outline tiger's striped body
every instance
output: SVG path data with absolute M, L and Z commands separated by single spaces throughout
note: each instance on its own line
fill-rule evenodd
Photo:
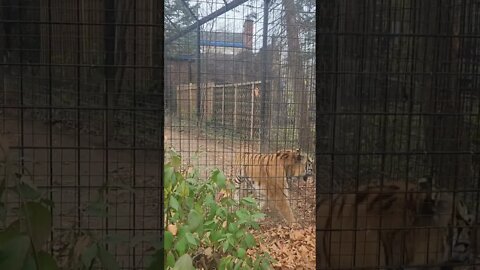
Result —
M 274 209 L 289 223 L 295 222 L 295 218 L 289 203 L 289 192 L 287 180 L 288 177 L 302 177 L 305 181 L 313 172 L 312 162 L 307 155 L 303 154 L 298 150 L 284 150 L 269 154 L 245 153 L 240 153 L 236 155 L 235 164 L 237 170 L 235 180 L 237 186 L 236 197 L 240 198 L 248 195 L 249 190 L 253 192 L 255 196 L 263 208 L 263 200 L 270 208 Z
M 337 194 L 330 198 L 325 199 L 317 204 L 317 223 L 320 230 L 317 235 L 320 269 L 380 269 L 418 269 L 414 266 L 429 265 L 438 270 L 453 269 L 446 263 L 454 263 L 463 262 L 469 259 L 470 241 L 468 227 L 472 220 L 464 204 L 445 193 L 436 193 L 424 183 L 410 184 L 406 188 L 405 183 L 389 182 L 382 185 L 372 185 L 360 186 L 356 194 Z M 402 264 L 409 267 L 401 268 Z

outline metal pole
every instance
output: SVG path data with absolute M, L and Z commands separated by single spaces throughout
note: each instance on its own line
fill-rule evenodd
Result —
M 268 12 L 269 4 L 270 0 L 264 0 L 264 7 L 263 14 L 264 18 L 263 23 L 263 44 L 262 67 L 262 77 L 261 82 L 262 80 L 261 102 L 260 115 L 261 119 L 260 132 L 260 151 L 264 153 L 267 149 L 267 128 L 268 130 L 267 122 L 266 107 L 268 95 L 267 92 L 267 72 L 268 64 L 267 59 L 268 51 L 267 53 L 268 29 Z
M 201 62 L 200 57 L 201 59 L 200 36 L 200 24 L 198 24 L 197 27 L 197 100 L 196 104 L 197 108 L 197 121 L 199 121 L 201 116 L 201 80 L 200 76 L 201 72 Z

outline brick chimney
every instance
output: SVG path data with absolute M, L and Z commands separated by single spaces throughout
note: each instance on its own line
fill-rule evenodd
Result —
M 248 49 L 252 49 L 253 47 L 253 20 L 249 18 L 246 18 L 243 27 L 243 43 L 244 47 Z

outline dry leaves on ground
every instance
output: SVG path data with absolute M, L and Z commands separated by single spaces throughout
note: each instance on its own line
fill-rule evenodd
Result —
M 258 248 L 262 251 L 268 252 L 277 262 L 273 265 L 275 269 L 280 269 L 284 270 L 295 269 L 303 270 L 310 269 L 315 269 L 315 229 L 313 225 L 305 228 L 291 227 L 278 225 L 274 227 L 270 227 L 262 226 L 261 229 L 254 232 L 254 236 L 263 238 L 263 243 L 260 244 Z

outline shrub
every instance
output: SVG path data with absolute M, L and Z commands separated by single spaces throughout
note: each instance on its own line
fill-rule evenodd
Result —
M 167 269 L 194 269 L 194 265 L 208 269 L 270 269 L 272 258 L 266 253 L 257 254 L 253 256 L 247 255 L 248 251 L 257 245 L 257 241 L 249 231 L 260 228 L 257 221 L 265 216 L 260 212 L 254 199 L 247 197 L 243 198 L 238 205 L 230 196 L 224 196 L 232 193 L 234 188 L 232 184 L 227 181 L 223 173 L 217 169 L 213 170 L 207 180 L 200 178 L 198 170 L 187 172 L 181 170 L 181 157 L 171 150 L 168 161 L 164 167 L 164 219 L 165 223 L 164 240 L 164 260 Z

